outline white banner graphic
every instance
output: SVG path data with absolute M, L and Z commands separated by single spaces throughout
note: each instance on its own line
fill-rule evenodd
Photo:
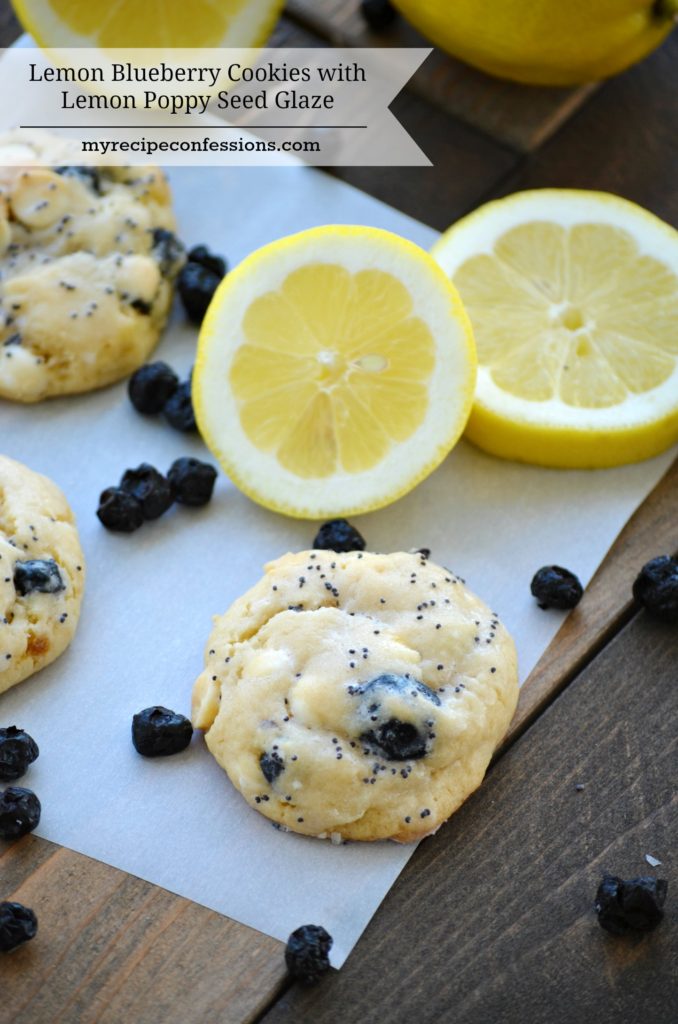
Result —
M 277 165 L 301 162 L 325 166 L 428 166 L 430 162 L 388 107 L 431 51 L 423 48 L 312 48 L 163 50 L 131 49 L 114 52 L 88 48 L 43 50 L 33 47 L 5 49 L 0 60 L 0 130 L 12 134 L 0 149 L 0 164 L 144 164 L 150 160 L 168 165 Z M 46 131 L 58 136 L 58 144 L 46 148 L 40 135 Z

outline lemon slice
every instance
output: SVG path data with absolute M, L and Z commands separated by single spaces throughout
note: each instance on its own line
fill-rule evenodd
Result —
M 473 325 L 479 365 L 476 399 L 467 429 L 468 439 L 497 456 L 556 467 L 603 467 L 641 460 L 661 452 L 678 439 L 678 232 L 642 208 L 608 193 L 546 189 L 520 193 L 485 205 L 449 229 L 434 247 L 433 255 L 458 288 Z
M 213 298 L 201 331 L 193 380 L 193 399 L 200 433 L 235 483 L 253 499 L 270 508 L 296 517 L 323 518 L 367 511 L 386 505 L 411 489 L 440 463 L 463 431 L 471 406 L 475 379 L 475 353 L 470 325 L 454 288 L 432 258 L 415 245 L 389 232 L 368 227 L 324 226 L 279 240 L 253 253 L 225 278 Z
M 285 0 L 190 0 L 155 0 L 151 3 L 134 0 L 110 0 L 103 6 L 91 0 L 13 0 L 17 14 L 23 26 L 42 47 L 154 48 L 231 47 L 255 47 L 261 45 L 268 36 L 281 12 Z

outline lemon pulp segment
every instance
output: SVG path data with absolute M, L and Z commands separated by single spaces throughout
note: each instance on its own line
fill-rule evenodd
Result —
M 237 351 L 230 372 L 230 382 L 238 403 L 241 423 L 252 443 L 266 451 L 274 451 L 282 465 L 302 478 L 330 476 L 339 468 L 349 473 L 365 472 L 381 460 L 393 443 L 407 439 L 423 422 L 428 402 L 427 385 L 436 364 L 432 334 L 420 318 L 412 315 L 412 299 L 404 286 L 392 275 L 378 270 L 365 270 L 353 275 L 338 265 L 317 263 L 303 267 L 289 274 L 278 291 L 264 293 L 249 306 L 242 325 L 246 341 Z
M 641 393 L 659 386 L 675 372 L 678 353 L 678 278 L 662 261 L 641 253 L 632 236 L 624 229 L 598 223 L 578 224 L 568 229 L 549 222 L 529 222 L 505 232 L 496 242 L 492 253 L 472 256 L 453 275 L 474 326 L 479 358 L 498 387 L 521 398 L 540 402 L 555 398 L 572 407 L 597 408 L 622 404 L 630 393 Z

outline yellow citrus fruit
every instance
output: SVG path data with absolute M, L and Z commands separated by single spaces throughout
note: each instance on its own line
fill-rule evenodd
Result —
M 459 438 L 470 412 L 475 382 L 475 352 L 470 324 L 453 286 L 434 260 L 417 246 L 389 232 L 369 227 L 323 226 L 282 239 L 257 250 L 225 278 L 213 298 L 201 330 L 193 382 L 193 400 L 200 433 L 234 482 L 251 498 L 272 509 L 301 518 L 321 518 L 364 512 L 386 505 L 411 489 L 437 466 Z
M 524 192 L 487 204 L 449 229 L 434 247 L 433 255 L 457 286 L 472 323 L 477 344 L 479 368 L 476 398 L 466 435 L 481 448 L 502 457 L 557 467 L 602 467 L 637 461 L 661 452 L 678 439 L 678 232 L 636 204 L 606 193 L 545 189 Z
M 23 26 L 41 46 L 48 47 L 153 48 L 192 47 L 254 47 L 264 42 L 281 12 L 285 0 L 158 0 L 151 3 L 137 0 L 108 0 L 104 5 L 88 0 L 13 0 L 17 14 Z
M 670 31 L 678 12 L 678 0 L 533 0 L 528 4 L 521 0 L 405 0 L 392 0 L 409 21 L 433 42 L 451 54 L 491 74 L 530 84 L 567 86 L 611 76 L 639 60 L 660 44 Z

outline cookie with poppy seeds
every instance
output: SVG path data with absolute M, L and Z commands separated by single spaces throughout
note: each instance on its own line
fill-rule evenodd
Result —
M 10 458 L 0 456 L 0 652 L 0 693 L 26 678 L 58 657 L 66 648 L 73 637 L 78 622 L 84 582 L 84 561 L 74 517 L 64 495 L 52 481 Z
M 169 186 L 163 173 L 155 167 L 102 166 L 97 168 L 57 166 L 63 155 L 63 141 L 44 131 L 23 131 L 20 138 L 11 132 L 0 136 L 0 307 L 0 397 L 21 402 L 36 402 L 48 397 L 88 391 L 124 378 L 141 366 L 155 347 L 170 310 L 174 282 L 185 259 L 184 249 L 172 231 L 175 226 Z M 1 154 L 19 144 L 26 155 L 24 167 L 10 166 Z
M 204 730 L 207 746 L 251 806 L 290 830 L 335 841 L 393 839 L 407 843 L 434 831 L 480 783 L 493 752 L 508 727 L 518 696 L 514 642 L 495 614 L 451 572 L 431 562 L 424 553 L 373 554 L 360 551 L 311 550 L 287 555 L 267 566 L 264 578 L 217 619 L 207 645 L 206 666 L 193 688 L 193 725 Z

